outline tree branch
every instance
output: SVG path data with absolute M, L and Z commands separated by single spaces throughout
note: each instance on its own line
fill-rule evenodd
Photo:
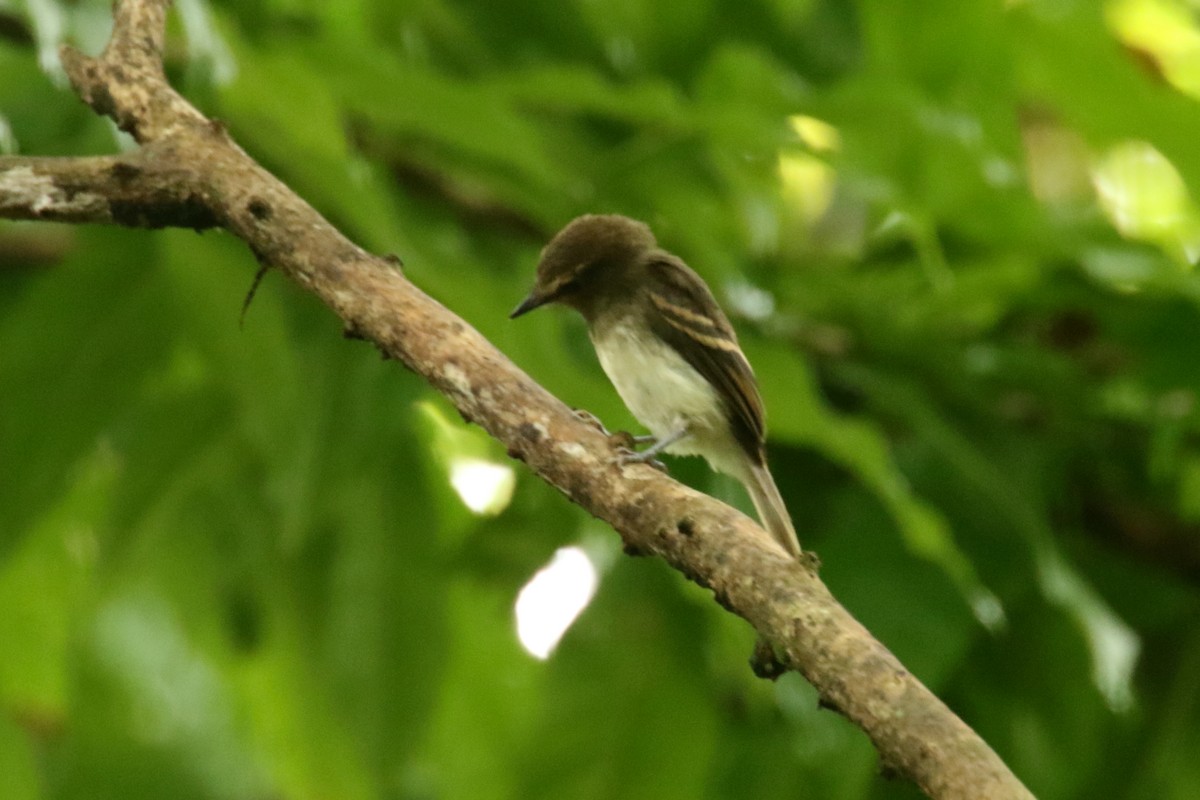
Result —
M 629 548 L 659 556 L 690 579 L 711 589 L 720 604 L 746 619 L 772 646 L 780 666 L 800 671 L 819 691 L 823 704 L 839 711 L 869 734 L 887 768 L 912 780 L 933 798 L 1029 798 L 1033 797 L 985 743 L 912 675 L 836 602 L 808 565 L 789 560 L 756 524 L 740 513 L 645 466 L 616 464 L 612 442 L 523 373 L 473 328 L 408 282 L 393 262 L 365 253 L 238 147 L 219 124 L 206 119 L 167 84 L 161 65 L 167 0 L 123 0 L 117 4 L 112 40 L 98 59 L 63 48 L 63 63 L 79 95 L 98 113 L 108 115 L 143 145 L 126 156 L 56 159 L 0 158 L 0 217 L 110 223 L 140 227 L 223 227 L 244 240 L 263 264 L 277 268 L 318 296 L 354 331 L 419 374 L 541 477 L 583 508 L 612 525 Z

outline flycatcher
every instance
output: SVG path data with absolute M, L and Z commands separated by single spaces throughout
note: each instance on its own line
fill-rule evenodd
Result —
M 678 257 L 659 248 L 648 225 L 620 215 L 584 215 L 567 224 L 542 251 L 533 290 L 510 315 L 513 319 L 547 303 L 560 303 L 575 309 L 584 317 L 600 364 L 634 417 L 654 435 L 652 447 L 628 459 L 647 462 L 660 452 L 703 456 L 714 469 L 737 478 L 746 486 L 764 527 L 790 556 L 797 557 L 801 550 L 792 522 L 766 463 L 764 409 L 754 374 L 739 346 L 735 332 L 703 280 Z

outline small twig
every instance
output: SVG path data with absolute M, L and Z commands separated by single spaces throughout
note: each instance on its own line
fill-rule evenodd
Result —
M 251 285 L 244 298 L 239 318 L 239 326 L 244 326 L 245 318 L 248 310 L 252 302 L 263 279 L 271 267 L 268 263 L 262 263 L 256 272 Z

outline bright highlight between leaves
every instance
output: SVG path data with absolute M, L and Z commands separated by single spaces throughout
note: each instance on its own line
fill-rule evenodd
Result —
M 565 547 L 558 550 L 548 564 L 537 572 L 521 590 L 516 599 L 515 610 L 518 639 L 527 652 L 540 660 L 547 659 L 565 634 L 595 595 L 599 576 L 596 566 L 580 547 Z

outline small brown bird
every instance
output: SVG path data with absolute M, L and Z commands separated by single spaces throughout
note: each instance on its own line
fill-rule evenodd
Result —
M 734 476 L 746 486 L 763 526 L 793 558 L 801 553 L 792 522 L 766 463 L 763 403 L 751 367 L 740 348 L 734 331 L 703 280 L 678 257 L 659 248 L 647 224 L 619 215 L 585 215 L 569 223 L 542 251 L 533 290 L 510 315 L 513 319 L 549 302 L 571 306 L 583 316 L 601 365 L 632 414 L 653 433 L 654 445 L 629 460 L 649 460 L 660 452 L 703 456 L 715 470 Z

